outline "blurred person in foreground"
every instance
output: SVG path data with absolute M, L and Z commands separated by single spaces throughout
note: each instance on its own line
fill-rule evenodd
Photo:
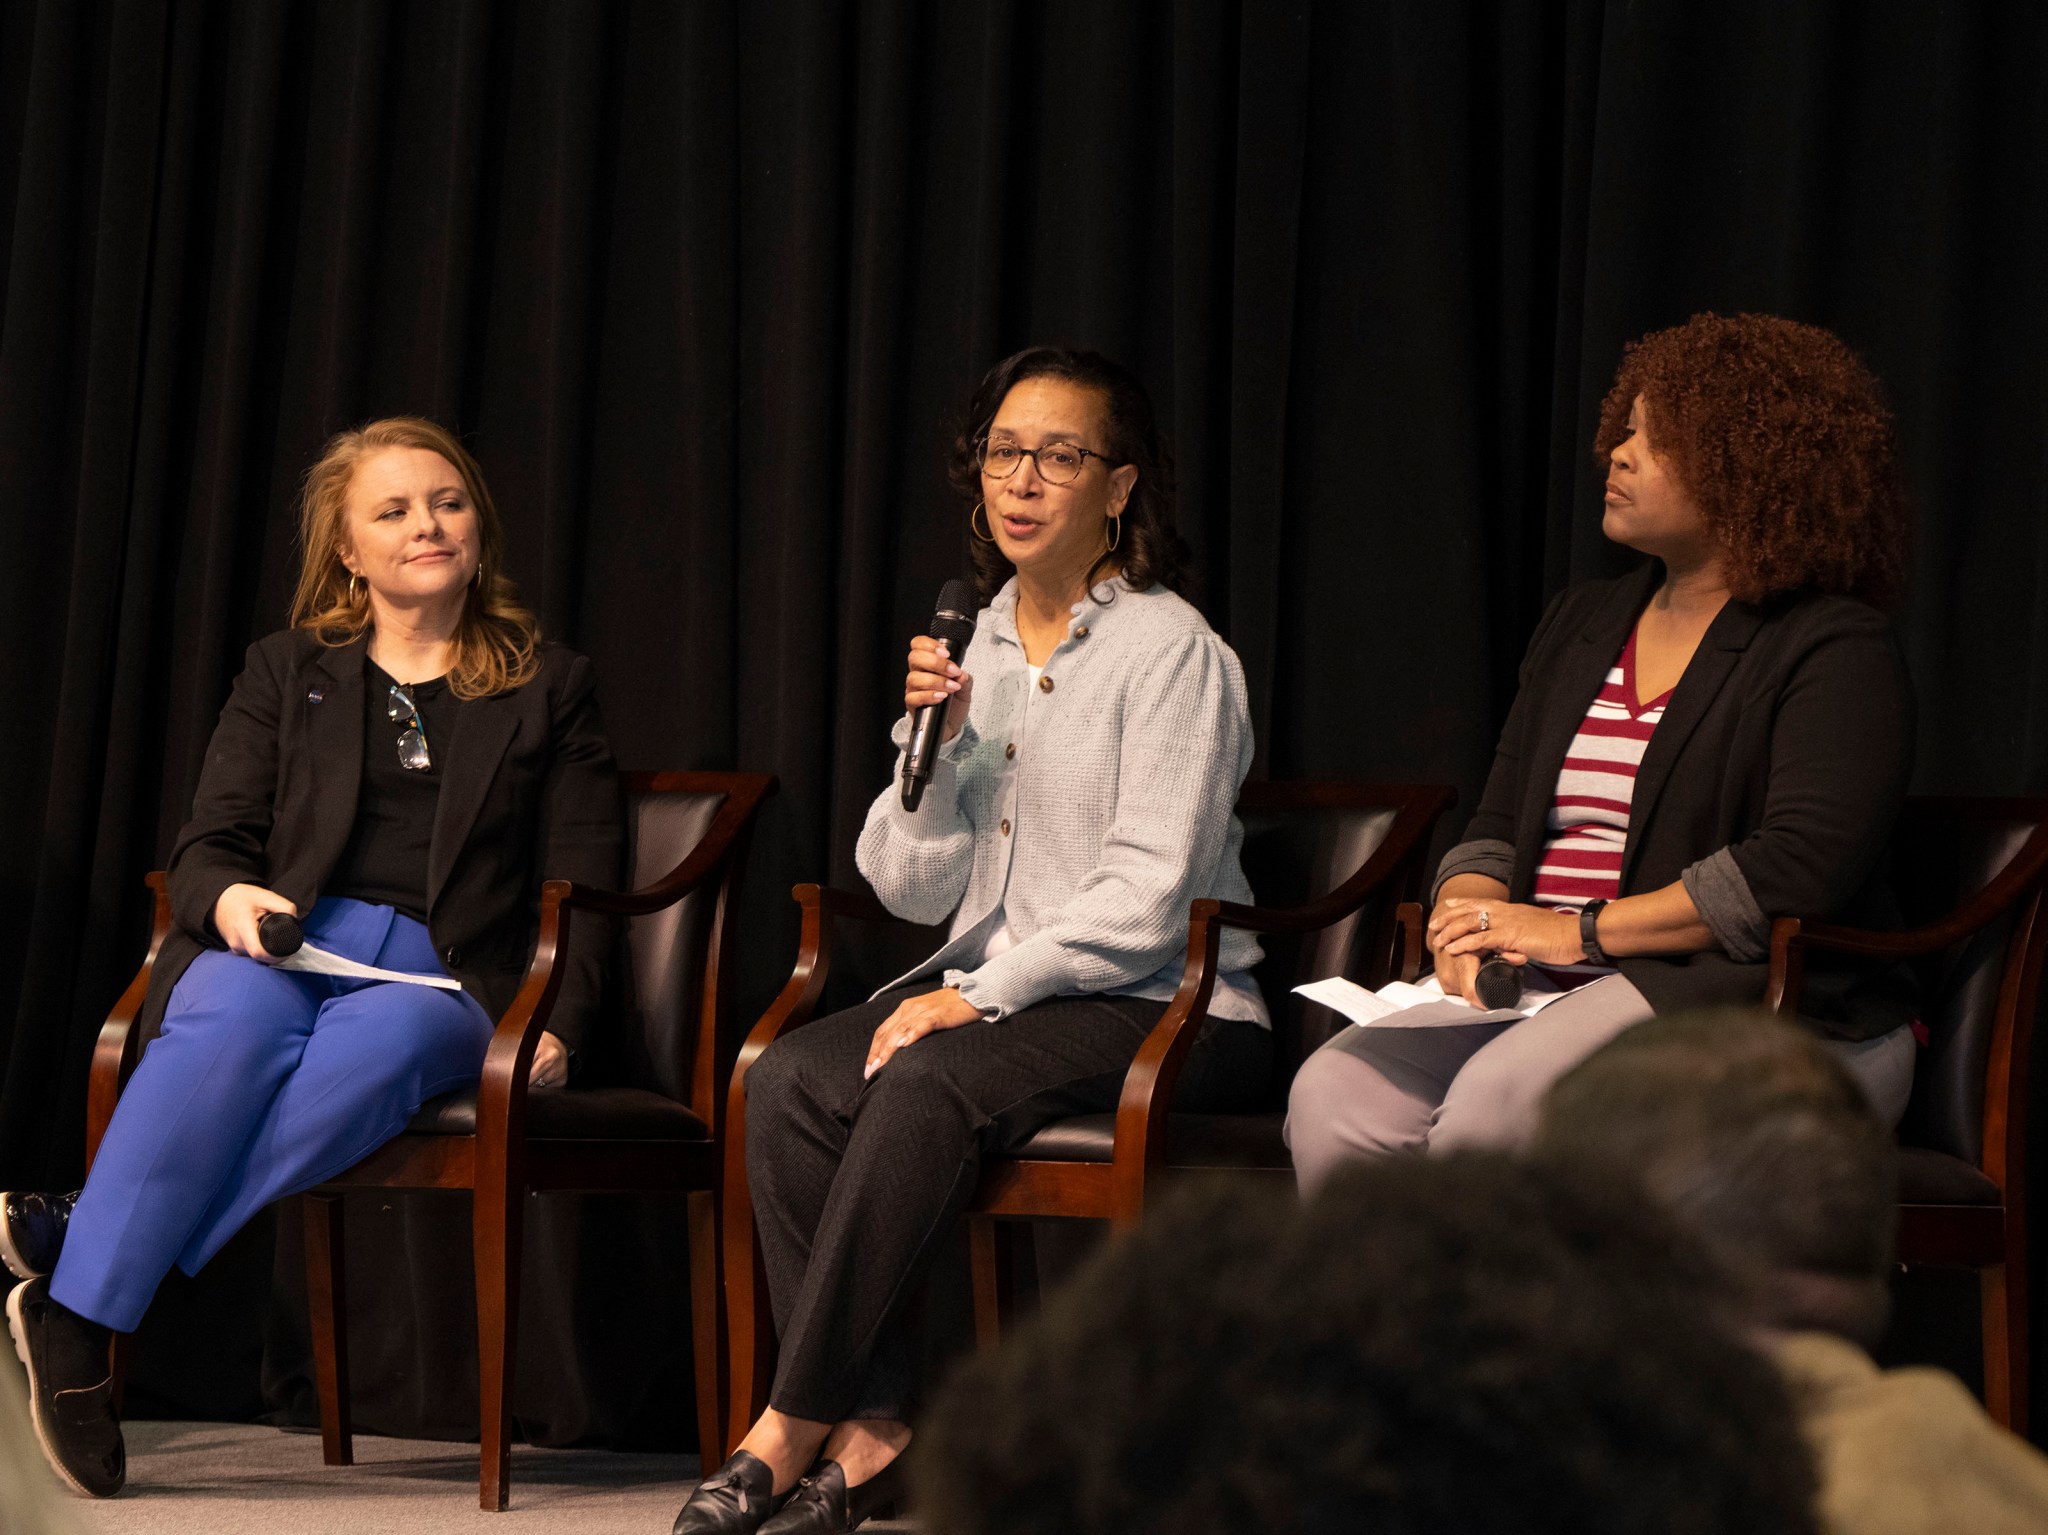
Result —
M 914 1475 L 928 1535 L 1288 1535 L 1361 1530 L 1380 1535 L 1783 1535 L 1814 1530 L 1812 1471 L 1780 1379 L 1737 1337 L 1714 1266 L 1632 1188 L 1483 1152 L 1431 1160 L 1401 1158 L 1340 1170 L 1301 1211 L 1245 1188 L 1219 1184 L 1183 1198 L 1103 1252 L 998 1351 L 969 1360 L 934 1406 L 926 1431 L 934 1450 Z
M 1896 1216 L 1897 1160 L 1895 1146 L 1848 1072 L 1810 1034 L 1766 1016 L 1731 1010 L 1652 1020 L 1619 1037 L 1557 1082 L 1542 1108 L 1532 1154 L 1561 1170 L 1595 1176 L 1632 1176 L 1710 1252 L 1731 1279 L 1752 1334 L 1783 1371 L 1819 1467 L 1823 1521 L 1832 1535 L 1924 1535 L 1961 1529 L 1991 1535 L 2048 1529 L 2048 1458 L 1993 1423 L 1955 1377 L 1927 1367 L 1880 1370 L 1867 1353 L 1884 1331 Z

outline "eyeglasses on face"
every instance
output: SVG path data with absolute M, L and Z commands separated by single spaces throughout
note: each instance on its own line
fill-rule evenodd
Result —
M 433 766 L 422 722 L 413 699 L 405 686 L 394 682 L 390 687 L 386 716 L 393 722 L 408 720 L 408 727 L 398 736 L 397 747 L 399 762 L 407 770 L 424 771 Z
M 980 457 L 980 468 L 990 478 L 1005 479 L 1012 475 L 1025 458 L 1032 458 L 1039 475 L 1049 483 L 1059 485 L 1071 484 L 1082 472 L 1089 457 L 1109 463 L 1107 455 L 1069 443 L 1059 442 L 1046 444 L 1037 449 L 1027 449 L 1011 441 L 990 441 L 983 444 Z

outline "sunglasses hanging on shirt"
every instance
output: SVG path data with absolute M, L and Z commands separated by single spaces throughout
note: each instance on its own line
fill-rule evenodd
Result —
M 392 722 L 407 721 L 407 728 L 398 736 L 397 747 L 399 762 L 406 770 L 425 771 L 433 766 L 421 717 L 406 686 L 395 682 L 390 685 L 387 715 Z

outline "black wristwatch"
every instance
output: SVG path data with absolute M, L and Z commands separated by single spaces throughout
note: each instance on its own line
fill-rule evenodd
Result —
M 1609 903 L 1607 899 L 1595 899 L 1582 907 L 1579 914 L 1579 927 L 1584 963 L 1611 967 L 1612 962 L 1600 945 L 1597 933 L 1597 921 L 1599 912 Z

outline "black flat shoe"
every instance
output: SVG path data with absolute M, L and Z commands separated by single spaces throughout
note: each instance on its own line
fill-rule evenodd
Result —
M 680 1511 L 672 1527 L 672 1535 L 754 1535 L 788 1499 L 774 1497 L 772 1469 L 749 1452 L 736 1451 L 716 1473 L 700 1482 Z
M 49 1274 L 58 1262 L 72 1209 L 79 1195 L 75 1192 L 64 1194 L 0 1192 L 0 1260 L 18 1278 L 25 1280 Z
M 8 1322 L 17 1353 L 27 1371 L 31 1423 L 47 1461 L 68 1486 L 88 1497 L 109 1497 L 120 1491 L 125 1481 L 125 1445 L 114 1407 L 107 1330 L 71 1312 L 48 1296 L 48 1280 L 38 1277 L 15 1287 L 7 1300 Z
M 835 1460 L 823 1459 L 799 1483 L 781 1512 L 762 1527 L 761 1535 L 841 1535 L 858 1529 L 866 1520 L 902 1499 L 905 1489 L 902 1453 L 873 1477 L 849 1490 L 843 1469 Z

